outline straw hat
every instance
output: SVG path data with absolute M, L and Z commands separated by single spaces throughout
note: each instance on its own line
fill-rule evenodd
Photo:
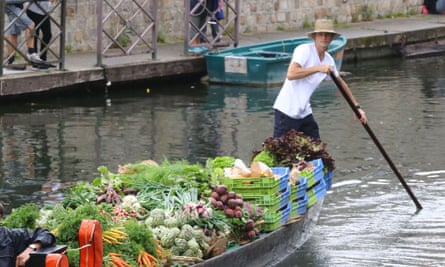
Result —
M 335 31 L 334 28 L 333 21 L 329 19 L 319 19 L 315 21 L 314 29 L 313 31 L 308 33 L 309 38 L 313 38 L 313 35 L 316 33 L 325 32 L 334 34 L 334 38 L 339 36 L 340 34 Z

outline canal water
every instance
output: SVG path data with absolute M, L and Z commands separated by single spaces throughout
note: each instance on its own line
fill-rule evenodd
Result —
M 370 127 L 424 208 L 417 212 L 414 204 L 367 133 L 358 121 L 354 120 L 350 109 L 332 82 L 325 82 L 313 97 L 313 112 L 320 125 L 321 137 L 336 161 L 336 170 L 332 189 L 327 196 L 315 231 L 303 247 L 284 262 L 283 266 L 442 266 L 445 261 L 445 143 L 445 62 L 443 56 L 417 59 L 388 59 L 344 64 L 343 71 L 348 72 L 345 80 L 368 115 Z M 280 88 L 248 88 L 206 84 L 199 81 L 182 80 L 159 84 L 147 82 L 113 85 L 107 89 L 104 85 L 90 86 L 80 93 L 75 93 L 2 102 L 0 108 L 0 201 L 10 209 L 27 202 L 48 203 L 59 201 L 63 197 L 61 190 L 71 182 L 78 180 L 92 180 L 98 175 L 97 166 L 104 165 L 117 172 L 118 165 L 147 159 L 164 160 L 186 159 L 192 162 L 204 162 L 209 156 L 228 155 L 238 157 L 249 163 L 253 150 L 259 149 L 266 138 L 272 135 L 273 117 L 272 104 Z

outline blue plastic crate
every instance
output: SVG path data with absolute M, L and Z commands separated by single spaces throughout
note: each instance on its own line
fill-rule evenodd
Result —
M 292 201 L 292 204 L 291 217 L 294 217 L 305 214 L 307 210 L 308 199 L 308 195 L 306 194 L 305 194 L 302 199 L 300 199 Z
M 291 205 L 290 201 L 288 201 L 286 206 L 282 207 L 281 207 L 278 209 L 272 209 L 270 208 L 264 209 L 264 214 L 263 218 L 266 223 L 273 223 L 279 220 L 281 221 L 283 217 L 289 213 L 290 213 L 291 209 Z
M 289 200 L 287 206 L 283 212 L 282 214 L 281 223 L 284 224 L 288 222 L 290 218 L 291 213 L 292 209 L 291 211 L 292 204 Z
M 266 211 L 264 215 L 264 223 L 260 225 L 260 227 L 261 231 L 266 232 L 270 232 L 280 227 L 284 224 L 290 219 L 291 209 L 291 203 L 289 202 L 287 206 L 277 211 Z
M 288 203 L 290 199 L 291 189 L 291 187 L 288 183 L 286 188 L 283 192 L 282 191 L 280 196 L 281 198 L 280 203 L 280 207 L 285 207 Z
M 290 195 L 291 200 L 300 199 L 302 199 L 306 193 L 307 189 L 307 177 L 299 177 L 299 182 L 295 185 L 291 184 L 291 197 Z
M 272 167 L 271 169 L 274 175 L 279 176 L 279 191 L 287 190 L 286 189 L 288 184 L 289 178 L 290 169 L 287 167 Z
M 334 172 L 332 171 L 330 172 L 328 172 L 324 174 L 324 178 L 323 178 L 325 182 L 326 186 L 326 189 L 329 190 L 331 189 L 332 185 L 332 181 L 334 174 Z
M 325 196 L 327 192 L 326 187 L 326 185 L 323 179 L 322 179 L 311 189 L 307 191 L 308 201 L 308 205 L 307 203 L 308 208 L 315 204 Z
M 301 176 L 307 177 L 308 180 L 307 185 L 308 188 L 312 187 L 313 185 L 317 183 L 322 179 L 323 179 L 324 174 L 323 169 L 324 165 L 323 164 L 322 159 L 318 159 L 310 161 L 314 166 L 313 170 L 304 170 L 301 172 Z

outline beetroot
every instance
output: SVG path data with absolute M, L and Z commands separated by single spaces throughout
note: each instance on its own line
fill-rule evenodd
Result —
M 230 208 L 226 208 L 225 211 L 226 216 L 230 218 L 233 218 L 234 216 L 234 210 Z

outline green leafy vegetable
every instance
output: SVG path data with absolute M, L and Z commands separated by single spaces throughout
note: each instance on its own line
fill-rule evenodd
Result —
M 2 225 L 8 228 L 23 228 L 34 229 L 36 225 L 36 220 L 40 217 L 39 209 L 38 205 L 32 203 L 28 203 L 21 206 L 17 208 L 12 210 L 11 214 L 2 221 L 0 221 L 1 225 Z
M 332 171 L 335 169 L 334 160 L 331 155 L 326 150 L 327 144 L 319 140 L 314 140 L 310 137 L 305 135 L 301 132 L 291 130 L 286 134 L 278 138 L 268 137 L 263 144 L 263 151 L 266 151 L 275 159 L 277 166 L 291 167 L 293 165 L 303 160 L 305 161 L 309 161 L 321 158 L 325 167 L 326 167 L 328 171 Z M 254 151 L 254 157 L 261 152 L 262 151 Z

